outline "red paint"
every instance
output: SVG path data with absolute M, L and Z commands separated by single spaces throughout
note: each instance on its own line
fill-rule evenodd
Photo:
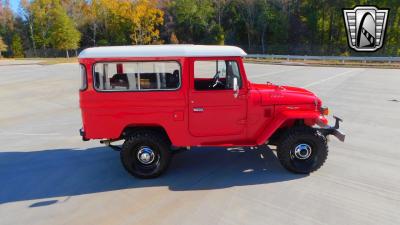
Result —
M 123 70 L 123 65 L 121 64 L 117 64 L 117 73 L 124 73 Z
M 153 126 L 162 127 L 167 133 L 173 145 L 178 146 L 252 146 L 264 144 L 278 128 L 292 126 L 296 120 L 303 120 L 305 124 L 311 126 L 319 122 L 328 122 L 320 113 L 321 100 L 312 93 L 304 89 L 270 84 L 253 84 L 248 81 L 241 57 L 148 57 L 144 58 L 90 58 L 78 59 L 86 68 L 87 72 L 88 89 L 80 92 L 80 103 L 85 137 L 89 139 L 119 139 L 125 128 L 132 126 Z M 92 65 L 97 62 L 145 61 L 158 61 L 161 60 L 173 60 L 179 62 L 182 70 L 181 87 L 177 90 L 172 91 L 122 92 L 99 92 L 93 89 L 93 78 Z M 194 89 L 193 65 L 194 60 L 235 60 L 239 66 L 243 84 L 236 99 L 232 90 L 220 90 L 198 91 Z M 194 112 L 192 108 L 203 108 L 204 112 Z M 123 72 L 123 65 L 119 64 L 117 68 L 118 72 Z

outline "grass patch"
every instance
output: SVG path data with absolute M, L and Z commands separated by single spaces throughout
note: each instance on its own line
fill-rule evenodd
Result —
M 26 61 L 32 60 L 33 61 L 37 61 L 36 65 L 37 64 L 42 65 L 51 65 L 63 63 L 78 63 L 78 61 L 77 57 L 63 58 L 59 57 L 61 58 L 9 58 L 9 60 L 23 61 L 27 60 Z
M 51 65 L 63 63 L 78 63 L 78 61 L 77 57 L 72 57 L 68 58 L 44 58 L 39 60 L 44 60 L 40 62 L 37 64 L 44 65 Z

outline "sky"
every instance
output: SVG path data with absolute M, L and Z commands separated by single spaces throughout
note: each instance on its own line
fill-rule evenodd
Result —
M 17 13 L 18 12 L 18 8 L 19 6 L 20 0 L 10 0 L 10 4 L 13 11 Z M 5 0 L 1 0 L 0 1 L 3 1 L 3 4 L 5 4 Z

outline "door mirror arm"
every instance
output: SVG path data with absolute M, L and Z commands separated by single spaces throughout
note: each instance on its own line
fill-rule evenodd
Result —
M 234 97 L 237 98 L 239 94 L 239 90 L 238 79 L 239 78 L 235 77 L 233 79 L 233 87 Z

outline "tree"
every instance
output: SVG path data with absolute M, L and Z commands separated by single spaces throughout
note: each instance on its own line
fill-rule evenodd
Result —
M 65 10 L 69 18 L 71 18 L 77 28 L 80 28 L 84 26 L 86 22 L 83 18 L 84 18 L 87 11 L 82 9 L 85 9 L 88 5 L 88 1 L 84 0 L 60 0 L 61 5 Z
M 20 37 L 18 34 L 14 34 L 12 40 L 11 49 L 13 56 L 13 57 L 18 58 L 23 58 L 24 56 L 24 52 L 21 38 Z
M 89 9 L 89 19 L 93 33 L 93 37 L 92 40 L 99 39 L 103 39 L 112 44 L 126 44 L 130 40 L 132 44 L 148 44 L 160 42 L 160 32 L 158 28 L 163 24 L 163 20 L 164 12 L 157 7 L 158 2 L 155 0 L 139 0 L 135 1 L 127 0 L 93 0 Z M 102 33 L 103 37 L 94 37 L 99 33 L 97 29 L 104 29 Z
M 20 3 L 20 8 L 19 13 L 21 17 L 21 20 L 25 22 L 27 29 L 24 31 L 28 34 L 30 43 L 32 46 L 33 51 L 35 56 L 37 56 L 35 39 L 34 38 L 34 30 L 33 17 L 31 12 L 30 3 L 28 0 L 21 0 Z
M 240 0 L 239 2 L 239 6 L 243 9 L 238 12 L 240 12 L 245 24 L 246 30 L 247 35 L 248 47 L 250 50 L 252 43 L 252 37 L 255 32 L 256 19 L 257 13 L 256 0 Z
M 51 10 L 53 7 L 53 0 L 35 0 L 30 3 L 29 9 L 31 16 L 33 19 L 33 39 L 37 46 L 42 48 L 46 57 L 46 51 L 50 44 L 50 30 L 52 21 Z
M 100 15 L 100 5 L 98 0 L 92 0 L 89 4 L 84 6 L 83 11 L 85 16 L 83 19 L 88 26 L 91 31 L 91 34 L 89 38 L 93 46 L 96 46 L 97 36 L 97 32 L 99 25 L 100 22 L 101 24 Z
M 275 16 L 273 12 L 271 7 L 267 1 L 268 0 L 260 0 L 256 3 L 259 13 L 257 13 L 257 25 L 258 29 L 261 34 L 260 41 L 261 39 L 261 45 L 263 55 L 265 52 L 265 37 L 267 32 L 268 24 L 273 20 Z
M 210 26 L 210 29 L 209 34 L 210 34 L 208 39 L 204 39 L 207 40 L 206 43 L 221 45 L 224 45 L 225 40 L 225 36 L 223 28 L 219 25 L 214 23 Z
M 9 1 L 6 1 L 6 3 L 4 6 L 0 7 L 0 36 L 2 36 L 4 44 L 10 45 L 12 37 L 12 33 L 14 32 L 14 15 L 12 9 L 11 9 Z
M 132 32 L 130 36 L 133 44 L 150 44 L 158 40 L 160 36 L 159 31 L 157 27 L 163 24 L 163 17 L 164 13 L 156 7 L 157 2 L 154 0 L 138 0 L 134 6 L 132 12 L 127 16 L 132 20 L 132 25 L 131 30 Z
M 0 59 L 2 57 L 1 52 L 6 51 L 8 47 L 4 42 L 1 36 L 0 37 Z
M 70 48 L 77 48 L 78 42 L 82 46 L 116 45 L 169 43 L 224 44 L 246 46 L 246 50 L 254 53 L 259 52 L 277 54 L 360 55 L 348 48 L 346 30 L 343 21 L 342 8 L 351 8 L 358 4 L 365 5 L 377 5 L 381 8 L 390 8 L 383 48 L 376 52 L 368 55 L 400 56 L 400 0 L 277 0 L 21 0 L 20 10 L 16 14 L 9 6 L 8 1 L 0 0 L 6 3 L 4 7 L 0 7 L 0 35 L 11 50 L 14 33 L 18 34 L 21 39 L 27 54 L 32 52 L 36 55 L 46 55 L 47 49 L 59 46 L 64 49 L 67 42 L 74 42 Z M 73 38 L 78 35 L 74 30 L 79 30 L 82 38 Z M 43 51 L 36 54 L 36 48 Z
M 57 0 L 55 0 L 53 6 L 51 13 L 52 21 L 50 28 L 50 42 L 54 48 L 61 50 L 66 50 L 66 57 L 70 58 L 69 57 L 68 50 L 72 49 L 76 49 L 79 47 L 79 43 L 81 35 L 79 31 L 75 27 L 72 19 L 68 17 L 66 11 L 62 7 Z
M 174 32 L 173 31 L 170 37 L 170 43 L 173 44 L 179 44 L 179 41 L 176 36 Z
M 176 33 L 179 39 L 184 42 L 195 43 L 200 43 L 205 42 L 205 39 L 209 39 L 210 30 L 215 22 L 213 20 L 215 12 L 212 0 L 175 0 L 171 2 L 169 9 L 174 17 L 174 21 L 176 21 L 177 28 Z
M 6 31 L 10 31 L 12 32 L 14 28 L 13 19 L 14 21 L 14 15 L 12 9 L 11 9 L 8 1 L 7 1 L 5 6 L 1 8 L 0 9 L 0 30 L 2 29 Z M 1 7 L 1 3 L 0 5 Z
M 231 1 L 229 0 L 212 0 L 214 1 L 215 9 L 216 7 L 217 20 L 217 24 L 220 26 L 222 26 L 222 22 L 223 14 L 225 8 L 228 4 Z

